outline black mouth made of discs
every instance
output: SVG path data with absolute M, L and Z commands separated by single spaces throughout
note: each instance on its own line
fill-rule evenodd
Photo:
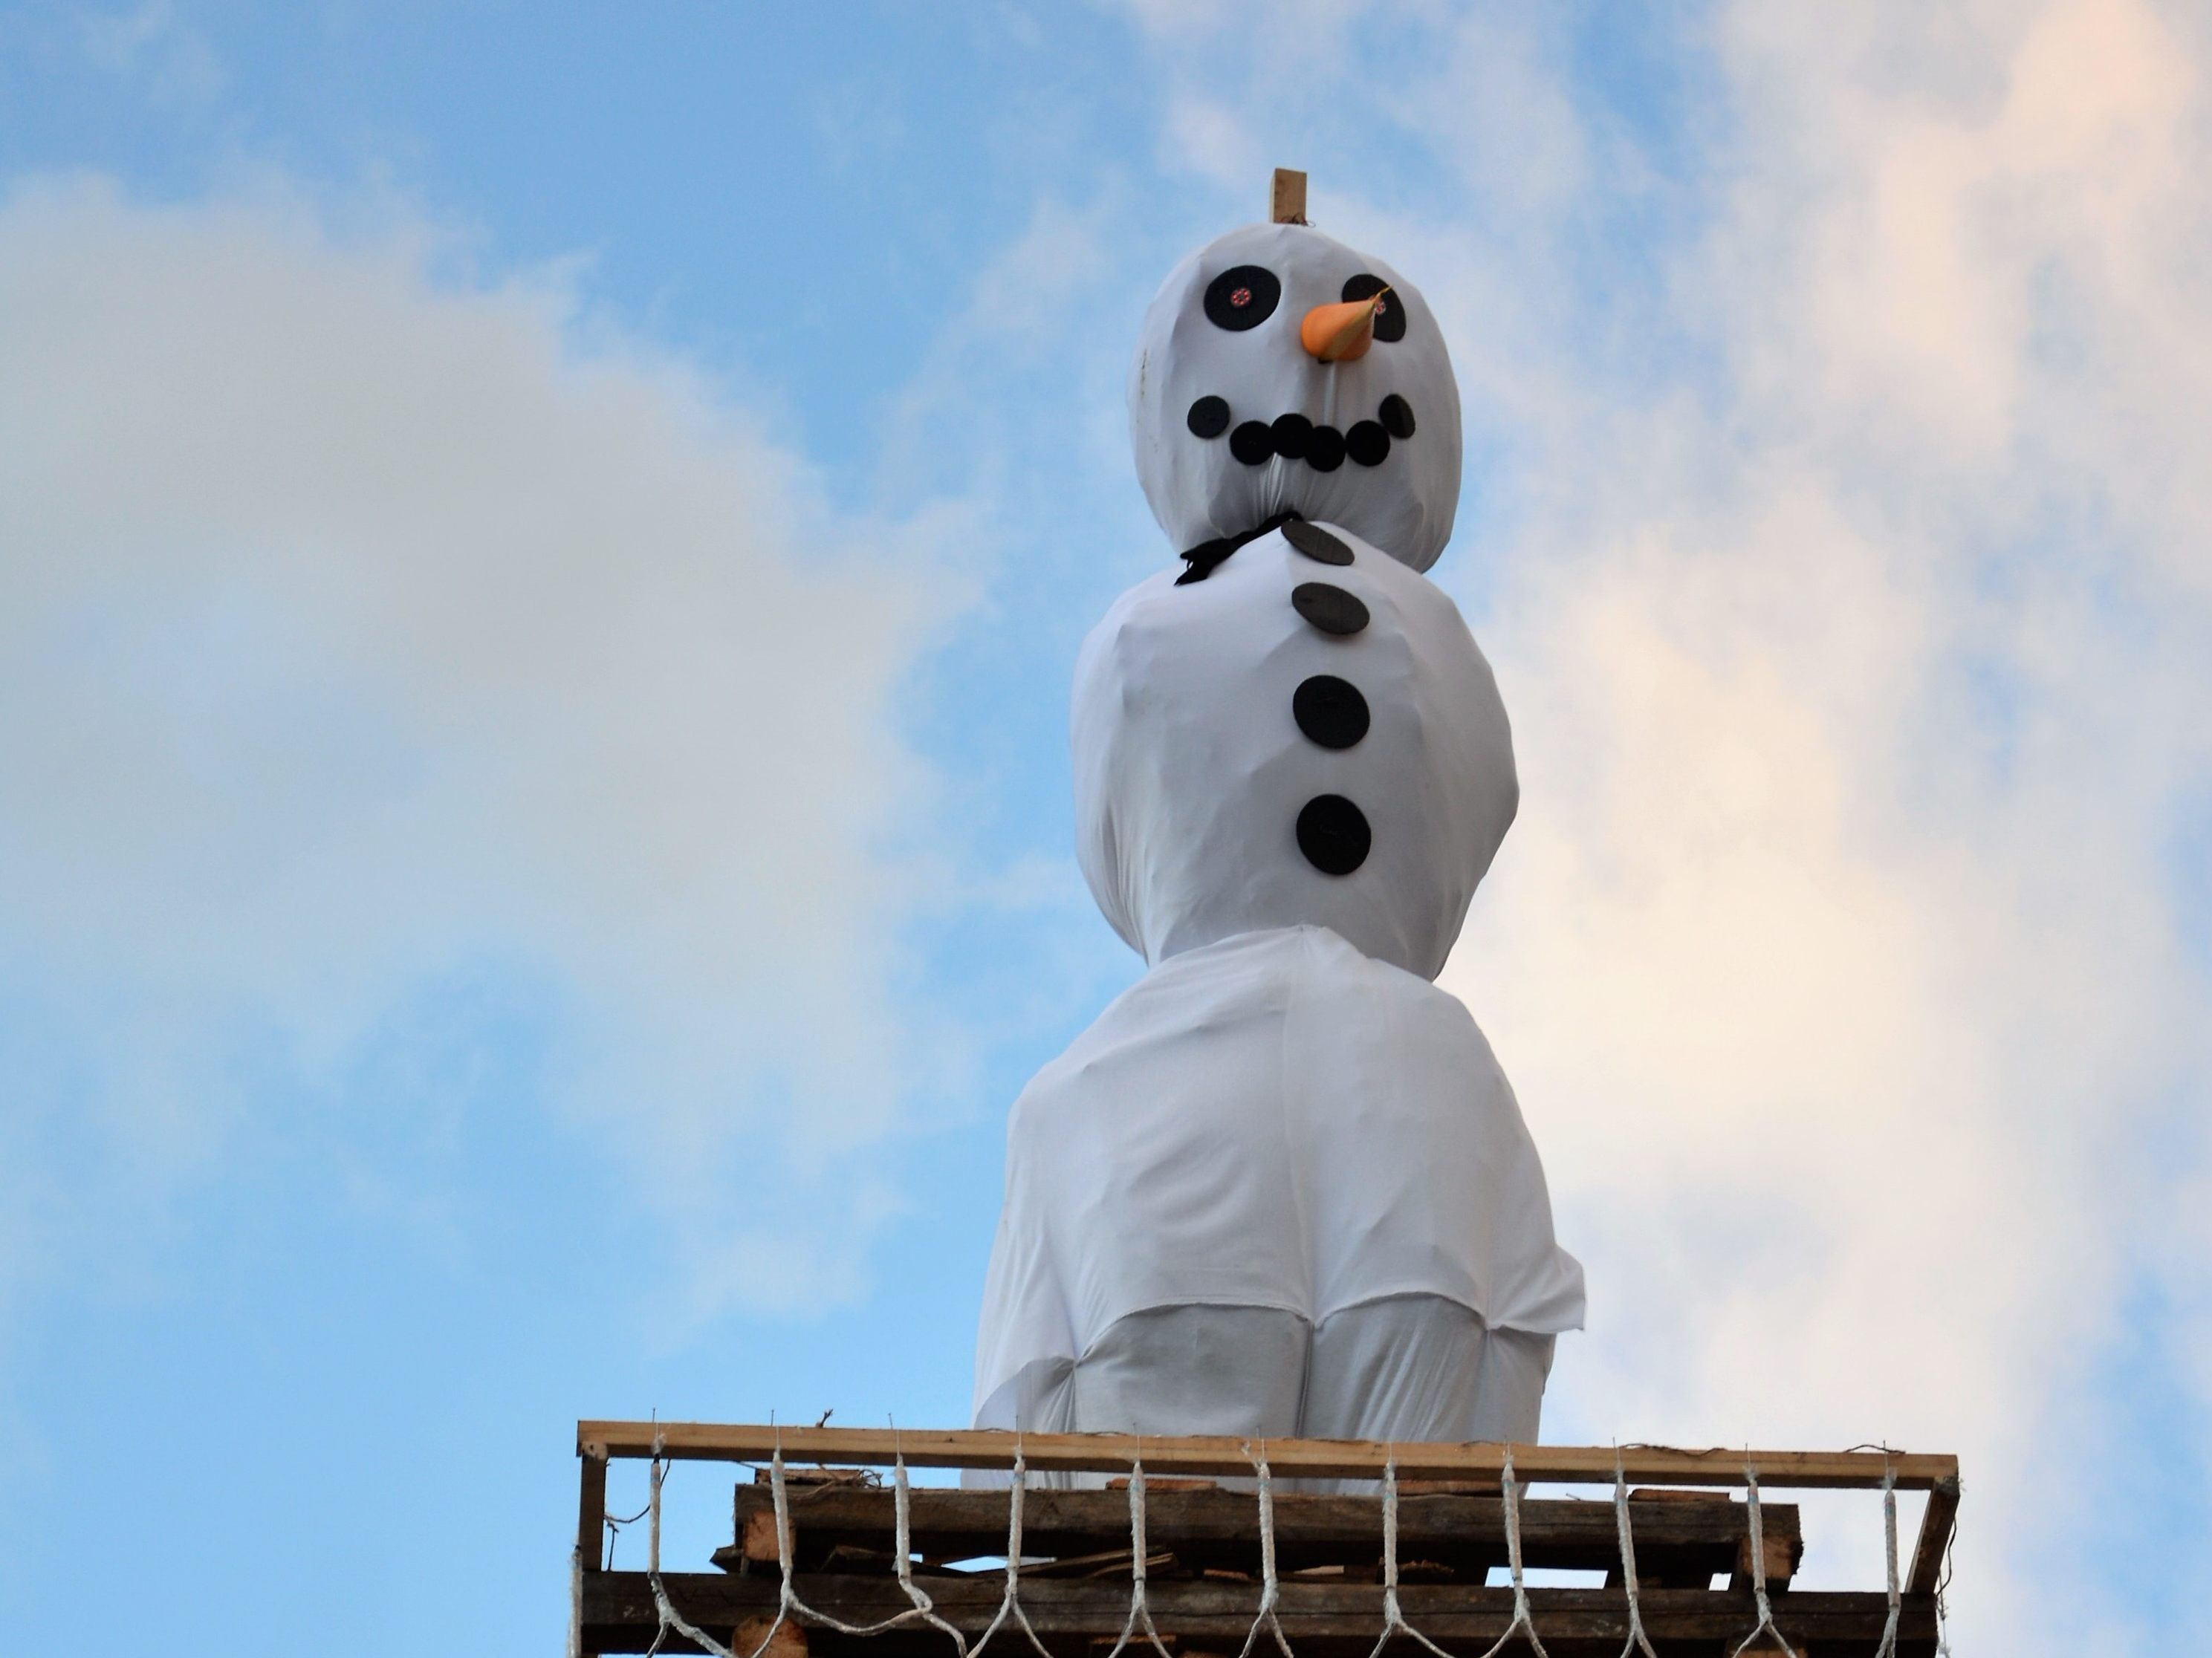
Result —
M 1243 465 L 1258 466 L 1273 459 L 1304 462 L 1318 472 L 1337 471 L 1347 459 L 1364 467 L 1379 466 L 1388 458 L 1394 439 L 1410 439 L 1415 428 L 1412 412 L 1404 398 L 1394 393 L 1383 400 L 1376 419 L 1359 421 L 1343 432 L 1294 413 L 1283 414 L 1269 423 L 1250 419 L 1231 428 L 1231 410 L 1225 399 L 1211 395 L 1194 402 L 1186 420 L 1193 434 L 1209 440 L 1227 432 L 1231 455 Z

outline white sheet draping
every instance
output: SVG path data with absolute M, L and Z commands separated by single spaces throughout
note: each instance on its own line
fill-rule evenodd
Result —
M 1433 980 L 1457 937 L 1469 902 L 1513 819 L 1519 801 L 1510 730 L 1492 671 L 1449 596 L 1341 525 L 1319 525 L 1352 551 L 1350 565 L 1326 565 L 1297 551 L 1279 530 L 1244 545 L 1203 581 L 1182 586 L 1166 571 L 1124 592 L 1085 641 L 1076 665 L 1072 725 L 1079 859 L 1101 908 L 1119 933 L 1152 963 L 1236 932 L 1305 923 L 1328 926 L 1367 954 Z M 1294 824 L 1306 802 L 1324 793 L 1350 799 L 1373 828 L 1373 850 L 1351 875 L 1323 874 L 1299 852 Z M 1303 734 L 1292 713 L 1297 687 L 1316 675 L 1343 679 L 1360 694 L 1372 725 L 1352 747 L 1330 750 Z M 1366 608 L 1368 624 L 1346 635 L 1313 627 L 1292 604 L 1297 588 L 1313 582 L 1340 589 Z
M 1271 1309 L 1291 1322 L 1198 1319 L 1141 1348 L 1156 1379 L 1149 1388 L 1071 1389 L 1049 1406 L 1066 1427 L 1199 1430 L 1171 1402 L 1188 1381 L 1174 1367 L 1205 1366 L 1203 1331 L 1210 1323 L 1248 1355 L 1269 1340 L 1306 1351 L 1289 1372 L 1310 1380 L 1311 1335 L 1346 1309 L 1401 1297 L 1429 1297 L 1473 1314 L 1482 1329 L 1545 1336 L 1580 1326 L 1583 1301 L 1580 1266 L 1554 1242 L 1545 1175 L 1511 1090 L 1481 1033 L 1462 1005 L 1421 978 L 1364 955 L 1327 928 L 1297 926 L 1238 935 L 1170 957 L 1120 998 L 1023 1092 L 1012 1114 L 1006 1202 L 991 1264 L 978 1350 L 975 1406 L 1004 1413 L 1026 1378 L 1035 1398 L 1054 1401 L 1055 1376 L 1100 1358 L 1125 1363 L 1107 1339 L 1133 1315 L 1158 1309 Z M 1417 1364 L 1425 1341 L 1440 1359 L 1468 1355 L 1466 1321 L 1433 1315 L 1387 1333 Z M 1332 1432 L 1362 1435 L 1389 1424 L 1388 1390 L 1354 1390 L 1330 1417 Z M 1224 1394 L 1199 1412 L 1220 1425 L 1252 1405 Z M 1089 1420 L 1084 1400 L 1107 1396 L 1119 1421 Z M 1150 1420 L 1129 1421 L 1147 1391 L 1162 1407 Z M 1480 1394 L 1467 1390 L 1456 1422 L 1472 1422 Z M 1272 1385 L 1248 1370 L 1244 1392 Z

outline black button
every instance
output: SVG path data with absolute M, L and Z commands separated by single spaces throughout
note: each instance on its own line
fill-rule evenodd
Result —
M 1394 393 L 1383 398 L 1378 411 L 1380 422 L 1391 436 L 1399 440 L 1410 439 L 1416 428 L 1415 418 L 1409 404 L 1402 396 Z
M 1216 439 L 1228 429 L 1231 418 L 1230 408 L 1224 398 L 1209 394 L 1196 399 L 1190 406 L 1187 417 L 1187 424 L 1192 434 L 1204 440 Z
M 1235 459 L 1248 465 L 1259 465 L 1268 460 L 1274 452 L 1272 435 L 1268 426 L 1257 421 L 1247 421 L 1238 425 L 1231 434 L 1230 446 Z
M 1294 520 L 1283 525 L 1283 534 L 1291 545 L 1305 556 L 1328 565 L 1342 567 L 1352 564 L 1354 557 L 1352 550 L 1341 540 L 1318 525 L 1302 520 Z
M 1294 693 L 1292 705 L 1294 719 L 1303 734 L 1316 744 L 1329 750 L 1344 750 L 1357 744 L 1369 731 L 1370 718 L 1368 704 L 1361 692 L 1349 682 L 1331 675 L 1316 675 L 1302 682 Z
M 1407 320 L 1395 289 L 1385 296 L 1382 307 L 1375 313 L 1374 338 L 1383 343 L 1393 343 L 1404 339 Z M 1363 273 L 1348 279 L 1342 287 L 1341 298 L 1346 301 L 1372 298 L 1388 287 L 1382 278 L 1371 273 Z
M 1292 604 L 1307 622 L 1323 632 L 1339 635 L 1352 635 L 1366 627 L 1370 620 L 1369 610 L 1357 596 L 1329 583 L 1312 582 L 1297 585 L 1291 595 Z
M 1347 876 L 1362 865 L 1371 847 L 1371 829 L 1362 811 L 1351 800 L 1338 795 L 1320 795 L 1309 801 L 1301 811 L 1296 822 L 1296 835 L 1301 852 L 1317 870 L 1330 876 Z
M 1333 427 L 1316 426 L 1309 438 L 1305 459 L 1316 471 L 1331 472 L 1341 465 L 1346 454 L 1346 444 L 1343 436 Z
M 1205 314 L 1218 326 L 1235 332 L 1254 328 L 1273 313 L 1280 299 L 1281 283 L 1273 273 L 1261 267 L 1248 265 L 1232 268 L 1216 277 L 1208 286 L 1202 300 Z
M 1287 459 L 1296 459 L 1304 456 L 1313 427 L 1308 417 L 1294 413 L 1288 413 L 1278 417 L 1269 429 L 1275 452 Z
M 1387 458 L 1391 444 L 1389 434 L 1378 423 L 1372 421 L 1363 421 L 1354 424 L 1346 434 L 1346 452 L 1354 462 L 1364 467 L 1378 466 Z

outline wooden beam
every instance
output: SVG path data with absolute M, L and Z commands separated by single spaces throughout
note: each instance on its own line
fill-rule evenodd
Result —
M 767 1614 L 757 1614 L 738 1624 L 728 1644 L 736 1654 L 758 1655 L 758 1658 L 808 1658 L 810 1644 L 805 1629 L 789 1619 Z
M 1645 1579 L 1703 1586 L 1747 1560 L 1748 1508 L 1724 1496 L 1669 1491 L 1675 1501 L 1636 1503 L 1633 1521 L 1638 1556 Z M 1260 1546 L 1254 1496 L 1212 1489 L 1147 1493 L 1148 1537 L 1187 1569 L 1224 1568 L 1256 1573 Z M 1474 1573 L 1508 1558 L 1501 1498 L 1423 1493 L 1401 1497 L 1398 1519 L 1399 1558 Z M 1276 1496 L 1273 1533 L 1281 1570 L 1359 1562 L 1371 1567 L 1381 1558 L 1381 1509 L 1375 1497 L 1297 1493 Z M 793 1559 L 802 1572 L 823 1569 L 833 1549 L 887 1551 L 894 1527 L 894 1492 L 884 1488 L 795 1485 L 790 1494 Z M 1061 1558 L 1128 1548 L 1130 1517 L 1127 1495 L 1115 1491 L 1036 1490 L 1025 1496 L 1024 1552 Z M 994 1556 L 1005 1548 L 1009 1513 L 1006 1493 L 920 1488 L 910 1494 L 910 1546 L 933 1561 Z M 1620 1562 L 1614 1512 L 1608 1503 L 1530 1497 L 1518 1506 L 1523 1558 L 1533 1566 L 1612 1570 Z M 715 1564 L 773 1568 L 779 1563 L 770 1489 L 747 1483 L 735 1490 L 735 1543 L 715 1552 Z M 1798 1506 L 1780 1501 L 1763 1505 L 1770 1585 L 1786 1585 L 1802 1548 Z
M 1788 1588 L 1802 1560 L 1803 1545 L 1795 1523 L 1795 1513 L 1787 1533 L 1774 1521 L 1782 1505 L 1762 1503 L 1763 1577 L 1769 1588 L 1778 1592 Z M 1731 1590 L 1749 1594 L 1759 1579 L 1753 1573 L 1751 1540 L 1747 1533 L 1739 1539 L 1730 1584 Z
M 1919 1531 L 1908 1580 L 1911 1593 L 1932 1594 L 1937 1587 L 1944 1559 L 1954 1526 L 1960 1491 L 1956 1473 L 1936 1483 L 1931 1490 Z
M 614 1457 L 765 1462 L 780 1448 L 787 1465 L 890 1466 L 900 1457 L 910 1467 L 1008 1469 L 1018 1450 L 1031 1470 L 1119 1472 L 1140 1461 L 1150 1473 L 1187 1476 L 1249 1475 L 1261 1444 L 1232 1436 L 1164 1436 L 1109 1434 L 1016 1434 L 995 1430 L 933 1430 L 587 1420 L 578 1422 L 579 1453 Z M 1516 1475 L 1523 1483 L 1612 1484 L 1618 1461 L 1629 1480 L 1716 1488 L 1741 1485 L 1747 1467 L 1756 1468 L 1761 1485 L 1782 1488 L 1879 1488 L 1885 1468 L 1894 1468 L 1899 1489 L 1931 1491 L 1958 1475 L 1954 1455 L 1872 1452 L 1810 1452 L 1518 1445 L 1510 1447 Z M 1387 1461 L 1395 1459 L 1401 1479 L 1498 1479 L 1508 1448 L 1500 1444 L 1283 1439 L 1264 1442 L 1266 1457 L 1275 1478 L 1380 1479 Z
M 605 1498 L 608 1463 L 605 1452 L 595 1454 L 586 1451 L 582 1457 L 576 1549 L 585 1571 L 598 1571 L 604 1561 Z
M 1374 1584 L 1284 1582 L 1278 1616 L 1301 1658 L 1361 1658 L 1371 1649 L 1382 1619 L 1382 1588 Z M 1152 1582 L 1147 1600 L 1161 1633 L 1179 1639 L 1179 1650 L 1233 1653 L 1241 1649 L 1256 1609 L 1258 1586 L 1202 1581 Z M 1123 1628 L 1129 1604 L 1129 1579 L 1121 1574 L 1089 1580 L 1024 1580 L 1021 1603 L 1033 1627 L 1057 1651 L 1079 1652 L 1084 1640 L 1111 1641 Z M 1506 1587 L 1405 1585 L 1399 1592 L 1407 1621 L 1450 1649 L 1477 1655 L 1503 1634 L 1512 1617 L 1513 1594 Z M 1643 1623 L 1660 1646 L 1731 1651 L 1756 1620 L 1748 1596 L 1713 1590 L 1646 1589 L 1640 1597 Z M 1872 1651 L 1887 1614 L 1883 1594 L 1793 1590 L 1775 1602 L 1775 1617 L 1793 1649 Z M 1618 1653 L 1627 1632 L 1626 1600 L 1620 1588 L 1535 1588 L 1528 1591 L 1534 1625 L 1544 1640 L 1561 1649 Z M 781 1586 L 774 1574 L 732 1575 L 667 1573 L 663 1581 L 674 1605 L 696 1625 L 714 1631 L 772 1617 Z M 609 1572 L 586 1581 L 583 1625 L 586 1637 L 603 1652 L 642 1652 L 653 1641 L 657 1623 L 650 1586 L 642 1572 Z M 911 1602 L 891 1577 L 803 1576 L 794 1587 L 805 1604 L 846 1623 L 865 1625 L 910 1611 Z M 995 1573 L 963 1579 L 933 1576 L 926 1581 L 938 1614 L 973 1639 L 997 1613 L 1004 1585 Z M 942 1658 L 945 1637 L 917 1621 L 866 1641 L 843 1641 L 827 1630 L 813 1631 L 815 1648 L 890 1658 Z M 1933 1599 L 1911 1595 L 1901 1602 L 1899 1658 L 1933 1652 Z M 672 1637 L 662 1651 L 685 1649 Z
M 775 1518 L 772 1510 L 757 1507 L 740 1513 L 736 1547 L 739 1558 L 747 1562 L 769 1565 L 778 1564 L 781 1556 Z
M 605 1562 L 605 1491 L 608 1466 L 605 1455 L 586 1454 L 582 1457 L 577 1530 L 573 1567 L 579 1586 L 596 1581 Z M 605 1649 L 594 1644 L 580 1627 L 573 1631 L 575 1651 L 585 1658 L 595 1658 Z M 580 1606 L 575 1614 L 580 1619 Z
M 1306 224 L 1307 174 L 1302 171 L 1279 167 L 1273 170 L 1271 190 L 1270 216 L 1272 222 Z

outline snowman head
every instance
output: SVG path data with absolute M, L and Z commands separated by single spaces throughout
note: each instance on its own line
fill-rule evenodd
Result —
M 1460 485 L 1461 439 L 1457 392 L 1445 344 L 1425 300 L 1389 267 L 1300 223 L 1267 223 L 1224 234 L 1176 267 L 1147 311 L 1128 388 L 1132 434 L 1139 479 L 1157 518 L 1180 550 L 1244 532 L 1285 512 L 1346 527 L 1418 571 L 1431 568 L 1450 535 Z

